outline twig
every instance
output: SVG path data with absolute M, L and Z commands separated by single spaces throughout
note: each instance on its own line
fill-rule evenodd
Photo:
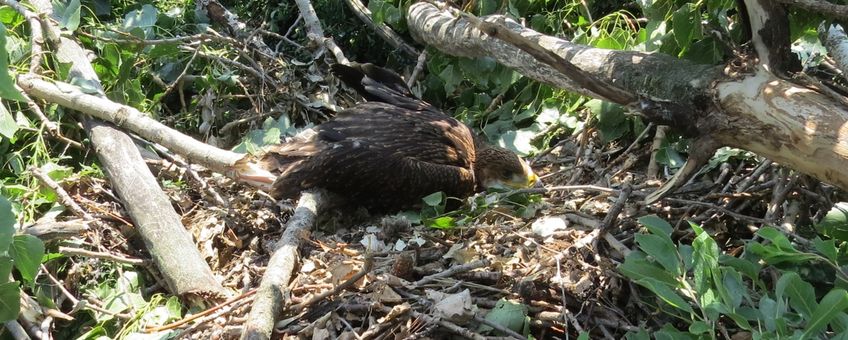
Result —
M 341 50 L 336 44 L 332 38 L 327 38 L 324 33 L 321 24 L 313 7 L 309 0 L 295 0 L 307 29 L 307 38 L 317 45 L 326 48 L 331 51 L 338 63 L 348 65 L 349 61 Z
M 617 219 L 618 214 L 622 211 L 627 200 L 632 192 L 632 188 L 630 184 L 630 180 L 629 179 L 625 181 L 622 189 L 619 191 L 619 195 L 614 205 L 610 209 L 608 213 L 603 220 L 600 226 L 601 233 L 607 233 Z
M 659 178 L 659 165 L 657 161 L 657 155 L 665 139 L 667 131 L 669 130 L 669 126 L 663 125 L 658 125 L 655 133 L 651 148 L 651 155 L 648 167 L 646 173 L 648 179 L 655 179 Z
M 229 207 L 229 205 L 218 192 L 203 179 L 191 166 L 191 165 L 171 155 L 169 151 L 159 144 L 153 143 L 147 143 L 151 146 L 165 158 L 169 161 L 185 169 L 185 170 L 194 181 L 198 183 L 205 193 L 210 196 L 215 203 L 222 207 Z
M 377 23 L 373 21 L 371 12 L 360 0 L 345 0 L 345 2 L 358 18 L 374 31 L 377 35 L 397 49 L 411 56 L 419 55 L 419 53 L 416 49 L 409 45 L 396 33 L 388 26 L 384 23 L 377 24 Z
M 201 312 L 163 326 L 153 327 L 147 327 L 144 331 L 148 333 L 153 333 L 177 328 L 183 325 L 200 318 L 214 313 L 219 310 L 233 303 L 244 300 L 248 300 L 248 298 L 256 293 L 257 289 L 252 289 L 238 296 L 231 298 L 224 302 Z M 216 318 L 219 315 L 215 315 Z
M 11 320 L 4 323 L 5 328 L 9 331 L 10 335 L 16 340 L 29 340 L 31 339 L 22 326 L 15 320 Z
M 378 335 L 393 324 L 393 320 L 397 319 L 399 317 L 407 314 L 412 308 L 407 304 L 401 304 L 392 307 L 390 311 L 382 318 L 378 322 L 377 324 L 374 324 L 359 336 L 359 339 L 367 340 Z
M 416 65 L 413 70 L 410 76 L 407 80 L 407 87 L 412 88 L 419 75 L 423 70 L 426 63 L 427 57 L 428 55 L 426 49 L 418 56 Z
M 292 307 L 291 310 L 294 313 L 298 313 L 309 306 L 330 296 L 339 294 L 341 291 L 346 289 L 356 283 L 360 279 L 370 272 L 373 267 L 373 257 L 370 255 L 366 255 L 362 269 L 346 281 L 331 289 L 314 296 L 308 300 Z
M 74 255 L 87 257 L 101 259 L 125 264 L 134 265 L 140 265 L 145 266 L 149 264 L 147 261 L 141 259 L 129 258 L 107 253 L 101 252 L 96 252 L 83 249 L 60 246 L 58 250 L 60 254 L 61 253 L 68 255 Z
M 31 167 L 29 170 L 32 174 L 44 184 L 54 191 L 59 199 L 60 203 L 71 211 L 75 215 L 87 221 L 95 221 L 95 218 L 79 206 L 61 186 L 60 184 L 56 182 L 37 168 Z
M 500 324 L 491 321 L 481 317 L 474 315 L 474 319 L 476 322 L 484 324 L 513 338 L 523 340 L 528 338 Z
M 427 276 L 413 283 L 413 287 L 419 287 L 434 280 L 449 277 L 455 274 L 468 271 L 486 266 L 490 263 L 488 259 L 481 259 L 466 264 L 458 265 L 452 267 L 442 272 Z
M 461 336 L 475 340 L 486 340 L 487 338 L 477 333 L 462 327 L 450 321 L 440 319 L 418 312 L 414 310 L 410 310 L 410 314 L 417 319 L 422 319 L 428 323 L 438 323 L 442 327 L 452 332 Z M 385 313 L 391 312 L 391 308 L 384 306 L 379 309 Z
M 758 224 L 765 224 L 768 222 L 763 219 L 745 215 L 711 203 L 697 201 L 684 199 L 670 198 L 667 197 L 662 199 L 664 200 L 677 203 L 695 205 L 705 207 L 716 210 L 738 219 L 747 221 Z

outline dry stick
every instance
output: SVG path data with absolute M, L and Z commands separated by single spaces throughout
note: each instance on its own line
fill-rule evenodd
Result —
M 298 248 L 302 240 L 307 238 L 318 214 L 324 209 L 328 202 L 327 194 L 319 190 L 310 190 L 302 193 L 294 213 L 286 224 L 285 231 L 276 245 L 276 249 L 271 256 L 265 273 L 260 284 L 256 298 L 244 326 L 241 339 L 269 339 L 273 330 L 275 317 L 279 315 L 284 304 L 282 292 L 291 279 L 295 268 L 299 261 Z
M 61 254 L 81 256 L 100 259 L 111 261 L 124 264 L 144 266 L 149 264 L 149 262 L 141 259 L 123 257 L 118 255 L 101 252 L 90 251 L 85 249 L 60 246 L 58 250 Z
M 313 304 L 327 298 L 327 297 L 339 294 L 341 291 L 346 289 L 354 284 L 363 277 L 370 272 L 373 267 L 373 258 L 371 255 L 367 255 L 364 263 L 362 269 L 346 281 L 331 289 L 314 296 L 308 300 L 300 303 L 291 308 L 291 312 L 296 314 Z
M 216 148 L 194 139 L 166 126 L 134 108 L 114 102 L 108 99 L 95 96 L 84 93 L 76 87 L 66 83 L 46 81 L 31 75 L 19 75 L 18 84 L 26 91 L 34 96 L 86 114 L 101 119 L 112 122 L 121 127 L 133 132 L 150 141 L 161 145 L 186 158 L 193 163 L 203 165 L 217 172 L 227 175 L 231 175 L 231 166 L 245 155 Z
M 160 145 L 153 143 L 149 143 L 153 148 L 169 161 L 185 169 L 185 170 L 194 181 L 198 183 L 203 191 L 211 197 L 213 201 L 221 207 L 229 207 L 229 205 L 218 192 L 203 179 L 191 166 L 191 165 L 171 155 L 169 151 Z
M 79 236 L 89 229 L 88 226 L 88 222 L 81 219 L 73 219 L 75 220 L 63 221 L 48 221 L 38 222 L 24 227 L 22 232 L 36 237 L 45 242 L 60 239 L 66 239 L 75 236 Z
M 445 278 L 449 277 L 455 274 L 472 270 L 486 266 L 490 265 L 490 261 L 487 259 L 481 259 L 465 264 L 457 265 L 439 273 L 423 277 L 423 278 L 413 283 L 413 287 L 419 287 L 425 284 L 438 279 Z
M 678 203 L 685 204 L 696 205 L 719 211 L 733 217 L 741 220 L 745 220 L 753 223 L 760 224 L 764 224 L 768 222 L 763 219 L 745 215 L 714 204 L 692 200 L 673 198 L 663 198 L 663 200 Z
M 46 273 L 50 281 L 54 283 L 60 290 L 65 297 L 72 302 L 73 306 L 70 315 L 83 308 L 88 308 L 92 310 L 117 317 L 126 320 L 130 320 L 133 316 L 128 314 L 116 313 L 102 308 L 86 300 L 79 300 L 74 296 L 65 288 L 64 284 L 60 281 L 42 264 L 41 267 L 43 272 Z M 64 316 L 57 316 L 66 320 L 72 320 L 75 318 L 63 313 Z M 53 317 L 57 317 L 54 313 Z
M 26 333 L 25 329 L 15 320 L 13 320 L 4 322 L 4 327 L 8 330 L 13 339 L 18 340 L 31 340 L 30 336 Z
M 670 127 L 666 125 L 661 125 L 657 127 L 651 148 L 651 155 L 648 167 L 646 172 L 648 179 L 659 179 L 659 164 L 657 160 L 658 151 L 661 149 L 663 141 L 665 140 L 666 134 Z
M 148 333 L 152 333 L 177 328 L 192 321 L 211 314 L 225 307 L 238 301 L 246 299 L 256 293 L 257 289 L 252 289 L 238 296 L 231 298 L 224 302 L 201 312 L 166 325 L 155 327 L 147 327 L 144 331 Z
M 350 63 L 341 50 L 336 44 L 332 38 L 326 37 L 322 28 L 321 24 L 313 7 L 309 0 L 295 0 L 307 29 L 307 38 L 317 45 L 325 47 L 333 53 L 338 63 L 346 65 Z
M 258 52 L 273 56 L 273 51 L 261 39 L 256 37 L 253 33 L 246 32 L 247 25 L 238 20 L 238 17 L 217 1 L 213 0 L 201 0 L 196 3 L 196 8 L 204 12 L 211 19 L 221 25 L 227 27 L 239 39 L 244 41 L 253 46 Z
M 56 182 L 37 168 L 31 167 L 29 170 L 36 178 L 55 192 L 61 204 L 70 210 L 75 215 L 82 218 L 87 221 L 94 221 L 95 219 L 87 212 L 81 208 L 61 186 L 60 184 Z
M 787 181 L 780 188 L 773 193 L 773 197 L 770 203 L 769 203 L 767 211 L 763 219 L 772 223 L 776 224 L 776 215 L 778 210 L 783 203 L 786 199 L 787 195 L 794 189 L 796 184 L 800 177 L 799 175 L 795 175 Z
M 461 336 L 475 340 L 487 340 L 487 338 L 477 333 L 462 327 L 452 322 L 433 317 L 410 309 L 410 314 L 417 319 L 422 319 L 429 324 L 437 323 L 444 328 L 452 332 Z M 391 312 L 391 307 L 383 306 L 379 308 L 382 312 L 387 313 Z
M 384 23 L 377 24 L 377 23 L 373 21 L 371 12 L 360 0 L 345 0 L 345 2 L 358 18 L 374 31 L 377 35 L 397 49 L 411 56 L 416 56 L 420 54 L 416 49 L 409 45 L 396 33 L 388 26 Z
M 385 330 L 393 325 L 393 321 L 399 317 L 407 314 L 411 309 L 410 305 L 406 304 L 394 305 L 389 312 L 375 324 L 370 327 L 360 335 L 357 337 L 360 339 L 367 340 L 379 335 Z
M 428 54 L 426 50 L 425 50 L 418 56 L 416 65 L 413 70 L 410 76 L 407 80 L 407 86 L 411 89 L 419 75 L 423 71 L 427 58 Z

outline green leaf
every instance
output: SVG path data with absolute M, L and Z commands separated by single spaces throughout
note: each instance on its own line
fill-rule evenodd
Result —
M 762 266 L 757 263 L 752 262 L 748 260 L 731 256 L 725 254 L 721 254 L 719 258 L 719 263 L 723 265 L 729 266 L 746 275 L 750 279 L 755 281 L 759 279 L 759 274 L 762 268 Z
M 656 235 L 635 234 L 635 239 L 636 241 L 644 252 L 653 257 L 654 260 L 659 263 L 668 271 L 674 275 L 682 275 L 679 257 L 675 246 L 666 236 L 666 238 Z
M 18 101 L 25 101 L 25 99 L 21 93 L 14 86 L 15 82 L 9 71 L 8 53 L 0 53 L 0 98 Z M 6 35 L 6 27 L 0 23 L 0 46 L 7 46 Z
M 16 219 L 13 212 L 11 202 L 4 196 L 0 195 L 0 253 L 5 253 L 9 248 L 12 243 L 12 237 L 15 232 L 15 226 Z
M 444 216 L 433 219 L 429 222 L 427 226 L 439 229 L 448 229 L 452 228 L 456 225 L 455 222 L 455 218 L 448 216 Z
M 693 270 L 696 292 L 701 294 L 711 287 L 712 278 L 718 269 L 718 256 L 719 252 L 718 247 L 714 240 L 702 228 L 696 224 L 690 222 L 690 225 L 696 233 L 696 238 L 692 241 L 693 253 Z
M 711 331 L 712 327 L 711 325 L 705 322 L 701 321 L 695 321 L 689 325 L 689 332 L 693 334 L 703 334 L 708 333 Z
M 835 240 L 830 240 L 824 241 L 818 238 L 814 239 L 814 248 L 818 251 L 828 259 L 834 262 L 837 262 L 837 257 L 838 255 Z
M 5 283 L 10 282 L 11 272 L 13 265 L 12 257 L 0 255 L 0 283 Z
M 802 336 L 802 338 L 808 338 L 824 329 L 827 324 L 834 318 L 838 316 L 842 312 L 848 308 L 848 291 L 837 288 L 833 289 L 824 296 L 812 315 Z
M 803 316 L 807 320 L 813 313 L 813 311 L 817 308 L 814 288 L 811 284 L 801 279 L 797 273 L 793 272 L 785 272 L 778 281 L 775 287 L 775 294 L 779 300 L 783 298 L 784 294 L 789 298 L 789 302 L 793 309 Z
M 699 12 L 696 6 L 688 3 L 680 7 L 672 16 L 672 25 L 675 39 L 680 47 L 683 49 L 687 48 L 700 30 Z
M 16 319 L 20 311 L 20 291 L 18 286 L 18 282 L 8 282 L 0 284 L 0 323 Z
M 81 5 L 79 0 L 70 0 L 70 2 L 66 4 L 62 2 L 54 2 L 54 12 L 59 18 L 59 24 L 60 28 L 66 29 L 72 32 L 78 28 L 80 23 L 81 10 Z
M 686 301 L 668 285 L 658 280 L 651 278 L 644 278 L 634 282 L 650 290 L 668 304 L 674 307 L 689 313 L 693 312 L 691 307 L 687 301 Z
M 436 192 L 427 196 L 423 197 L 422 199 L 427 206 L 434 207 L 438 206 L 443 202 L 445 198 L 445 194 L 444 193 L 440 191 L 441 192 Z
M 720 296 L 722 297 L 724 304 L 734 311 L 741 306 L 743 297 L 747 296 L 747 290 L 742 280 L 741 274 L 731 268 L 721 268 L 721 284 L 717 285 L 717 287 L 721 292 Z
M 656 215 L 647 215 L 639 218 L 637 221 L 648 229 L 652 233 L 656 235 L 662 236 L 666 236 L 670 242 L 670 235 L 672 234 L 673 230 L 672 226 L 668 222 L 661 218 Z
M 822 218 L 821 222 L 816 225 L 816 228 L 826 236 L 837 239 L 841 241 L 848 241 L 848 202 L 840 202 L 835 204 L 827 214 Z
M 529 309 L 526 305 L 509 301 L 504 299 L 502 299 L 497 302 L 495 307 L 486 315 L 485 319 L 499 325 L 517 332 L 521 332 L 523 330 L 526 317 Z M 479 329 L 483 332 L 492 330 L 491 326 L 481 325 Z M 504 335 L 504 333 L 496 330 L 495 335 Z
M 647 278 L 658 280 L 668 285 L 675 286 L 677 282 L 674 276 L 657 265 L 648 261 L 643 258 L 637 258 L 633 252 L 624 260 L 626 261 L 617 268 L 624 275 L 634 281 Z
M 153 29 L 158 18 L 158 12 L 156 8 L 148 4 L 144 4 L 141 9 L 128 12 L 125 16 L 122 29 L 126 32 L 130 33 L 139 38 L 145 39 L 146 38 L 151 38 L 154 34 Z
M 603 141 L 607 142 L 618 138 L 624 135 L 628 129 L 623 107 L 613 103 L 602 101 L 597 99 L 593 99 L 584 104 L 595 116 L 598 120 L 597 126 L 601 134 Z
M 22 277 L 28 282 L 32 282 L 38 271 L 40 262 L 44 254 L 44 246 L 42 241 L 31 235 L 17 235 L 13 237 L 13 242 L 9 252 L 14 261 L 15 268 L 20 272 Z

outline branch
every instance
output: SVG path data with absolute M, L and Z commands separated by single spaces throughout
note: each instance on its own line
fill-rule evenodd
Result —
M 372 18 L 372 14 L 368 8 L 359 0 L 345 0 L 345 2 L 355 15 L 369 27 L 379 36 L 394 47 L 412 57 L 417 57 L 421 53 L 408 44 L 395 32 L 387 25 L 383 23 L 379 24 L 375 23 Z
M 792 6 L 814 12 L 823 16 L 833 18 L 848 19 L 848 6 L 844 5 L 840 5 L 820 0 L 774 0 L 778 3 L 783 3 L 781 4 Z
M 313 7 L 309 0 L 295 0 L 307 29 L 307 38 L 318 46 L 321 46 L 331 51 L 334 55 L 338 63 L 346 65 L 350 63 L 341 50 L 336 44 L 332 38 L 326 37 L 322 28 L 321 24 Z
M 300 261 L 298 249 L 302 240 L 307 239 L 314 224 L 317 215 L 323 211 L 329 200 L 326 193 L 316 190 L 302 192 L 294 213 L 286 224 L 284 233 L 276 245 L 276 249 L 271 256 L 267 266 L 249 315 L 244 325 L 241 339 L 269 339 L 272 332 L 275 319 L 280 313 L 284 304 L 283 298 L 283 291 L 291 279 L 295 269 Z
M 709 96 L 705 95 L 710 82 L 720 77 L 722 68 L 708 65 L 698 65 L 663 54 L 601 49 L 575 44 L 565 40 L 545 35 L 522 26 L 513 20 L 498 15 L 481 18 L 485 22 L 496 22 L 547 50 L 552 52 L 604 84 L 613 84 L 623 91 L 654 99 L 672 100 L 685 107 L 701 109 L 709 102 Z M 473 58 L 489 57 L 506 66 L 514 69 L 521 74 L 552 86 L 596 98 L 606 98 L 600 94 L 584 87 L 546 63 L 538 60 L 531 55 L 512 45 L 491 37 L 479 30 L 466 18 L 456 18 L 449 13 L 427 2 L 419 2 L 410 6 L 406 16 L 410 31 L 414 38 L 451 55 Z
M 788 16 L 783 7 L 771 0 L 743 0 L 752 36 L 752 42 L 759 58 L 759 63 L 772 73 L 779 75 L 792 71 L 798 71 L 800 64 L 791 51 L 790 28 Z
M 244 155 L 216 148 L 185 135 L 160 123 L 134 108 L 114 102 L 108 99 L 83 93 L 80 89 L 69 84 L 58 82 L 50 82 L 31 75 L 20 75 L 17 80 L 20 87 L 30 95 L 94 117 L 108 121 L 133 132 L 152 142 L 160 144 L 185 157 L 192 162 L 206 166 L 213 170 L 223 174 L 228 174 L 232 165 Z

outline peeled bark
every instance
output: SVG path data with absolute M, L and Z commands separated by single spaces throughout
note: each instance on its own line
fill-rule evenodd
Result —
M 663 54 L 608 50 L 579 45 L 555 37 L 547 36 L 526 28 L 511 20 L 492 16 L 484 21 L 502 21 L 506 27 L 552 51 L 594 76 L 631 92 L 693 108 L 688 118 L 679 120 L 673 128 L 698 131 L 698 138 L 713 143 L 749 150 L 813 176 L 848 191 L 848 148 L 848 111 L 833 98 L 774 75 L 763 67 L 739 70 L 732 77 L 723 73 L 724 66 L 698 65 Z M 575 82 L 513 46 L 487 36 L 475 28 L 464 18 L 457 18 L 429 3 L 421 2 L 410 6 L 407 18 L 413 36 L 448 54 L 467 57 L 489 57 L 533 79 L 568 90 L 598 98 L 599 96 L 576 86 Z M 769 60 L 772 65 L 784 63 Z

